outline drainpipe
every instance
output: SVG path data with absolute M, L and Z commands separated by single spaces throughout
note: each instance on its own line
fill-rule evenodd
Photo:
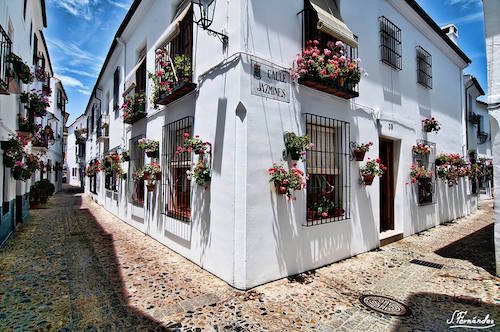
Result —
M 471 75 L 471 83 L 465 90 L 465 103 L 466 101 L 465 110 L 465 117 L 466 135 L 466 154 L 467 154 L 469 150 L 468 139 L 468 124 L 469 112 L 472 111 L 468 109 L 469 105 L 468 98 L 468 89 L 472 87 L 473 85 L 472 79 L 473 77 Z
M 122 47 L 123 51 L 123 69 L 122 73 L 124 89 L 125 89 L 125 80 L 126 60 L 126 43 L 119 37 L 117 37 L 116 40 L 118 44 Z M 122 145 L 125 150 L 126 144 L 125 124 L 125 122 L 124 124 L 123 122 L 123 126 Z

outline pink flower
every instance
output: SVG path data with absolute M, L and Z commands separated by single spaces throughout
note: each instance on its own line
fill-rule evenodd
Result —
M 328 213 L 326 212 L 324 212 L 320 215 L 324 218 L 327 218 L 328 217 Z
M 343 42 L 339 41 L 338 40 L 335 44 L 335 46 L 339 47 L 343 47 L 344 46 Z

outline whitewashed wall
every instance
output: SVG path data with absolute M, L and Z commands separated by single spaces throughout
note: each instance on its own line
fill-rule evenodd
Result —
M 146 210 L 128 203 L 128 182 L 122 181 L 116 199 L 107 197 L 102 174 L 100 194 L 91 196 L 122 219 L 238 288 L 245 289 L 268 281 L 314 268 L 375 248 L 379 246 L 379 183 L 377 179 L 370 188 L 359 185 L 359 163 L 350 162 L 352 191 L 350 220 L 305 228 L 305 192 L 299 193 L 297 201 L 290 203 L 277 196 L 268 181 L 267 169 L 281 158 L 284 131 L 305 132 L 303 113 L 310 113 L 351 122 L 351 141 L 376 143 L 367 156 L 374 158 L 378 156 L 378 136 L 395 139 L 396 172 L 395 228 L 406 236 L 469 213 L 475 208 L 474 198 L 467 194 L 468 183 L 464 180 L 459 186 L 451 188 L 438 183 L 437 204 L 424 207 L 417 206 L 415 188 L 408 184 L 412 145 L 422 137 L 437 143 L 437 152 L 464 153 L 463 95 L 462 69 L 465 65 L 440 38 L 405 7 L 396 9 L 389 2 L 381 0 L 363 2 L 363 11 L 359 11 L 360 1 L 341 1 L 341 11 L 345 22 L 359 38 L 359 55 L 369 76 L 361 80 L 359 98 L 350 101 L 337 98 L 293 83 L 291 103 L 283 103 L 251 95 L 250 80 L 250 62 L 253 58 L 290 68 L 301 47 L 301 20 L 297 13 L 303 9 L 303 0 L 283 1 L 239 1 L 217 2 L 216 17 L 211 29 L 228 32 L 230 45 L 224 54 L 220 41 L 195 26 L 194 69 L 199 90 L 157 111 L 150 108 L 148 117 L 131 126 L 124 126 L 121 117 L 116 119 L 110 112 L 110 148 L 120 145 L 127 149 L 129 139 L 142 133 L 161 142 L 162 126 L 189 115 L 195 118 L 194 132 L 213 144 L 212 181 L 208 192 L 192 184 L 192 220 L 189 224 L 161 215 L 163 203 L 161 189 L 146 194 Z M 122 75 L 127 75 L 135 65 L 138 50 L 147 45 L 147 70 L 154 71 L 154 44 L 169 24 L 175 5 L 150 0 L 143 1 L 121 38 L 127 45 L 117 47 L 98 85 L 106 96 L 107 91 L 112 95 L 113 71 L 120 65 Z M 379 61 L 378 17 L 383 15 L 394 22 L 403 32 L 403 71 L 396 72 Z M 433 57 L 433 90 L 427 90 L 416 83 L 416 48 L 417 44 L 423 46 Z M 434 116 L 443 124 L 440 133 L 425 136 L 421 130 L 421 119 Z M 87 143 L 87 162 L 99 154 L 94 138 Z

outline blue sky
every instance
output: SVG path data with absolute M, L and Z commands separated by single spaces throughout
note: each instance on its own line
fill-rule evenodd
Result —
M 47 10 L 48 28 L 44 31 L 52 63 L 56 76 L 62 80 L 69 99 L 67 109 L 70 114 L 69 124 L 84 111 L 98 75 L 117 29 L 122 21 L 133 0 L 47 0 Z
M 45 33 L 53 66 L 56 74 L 63 82 L 69 98 L 67 109 L 70 114 L 69 124 L 84 111 L 94 84 L 117 29 L 124 17 L 133 0 L 47 0 L 48 27 Z M 450 23 L 457 25 L 459 32 L 458 42 L 463 51 L 470 57 L 473 62 L 464 72 L 474 74 L 486 92 L 486 65 L 483 17 L 481 0 L 416 0 L 440 26 Z

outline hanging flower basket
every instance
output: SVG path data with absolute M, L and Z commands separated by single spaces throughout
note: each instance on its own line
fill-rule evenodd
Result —
M 145 110 L 146 102 L 146 96 L 144 93 L 140 93 L 127 98 L 122 106 L 123 114 L 122 116 L 124 123 L 132 124 L 147 116 L 146 109 Z
M 363 181 L 365 185 L 372 185 L 373 181 L 375 177 L 375 175 L 371 174 L 364 174 L 363 177 Z
M 371 146 L 373 146 L 373 142 L 369 141 L 371 142 L 365 143 L 361 143 L 363 144 L 358 145 L 358 143 L 354 142 L 352 144 L 354 147 L 353 151 L 354 157 L 356 161 L 363 161 L 366 153 L 367 152 L 369 151 Z
M 285 132 L 284 137 L 286 152 L 292 161 L 305 160 L 306 153 L 315 145 L 310 142 L 310 137 L 307 135 L 299 136 L 292 132 Z
M 362 167 L 360 169 L 361 174 L 363 181 L 364 185 L 370 185 L 372 184 L 375 177 L 376 176 L 382 176 L 387 169 L 387 167 L 382 164 L 381 159 L 372 160 L 368 159 L 367 163 Z
M 156 183 L 147 183 L 146 185 L 148 193 L 149 192 L 150 192 L 154 191 L 156 187 Z
M 432 132 L 436 132 L 437 133 L 440 129 L 440 125 L 434 117 L 431 118 L 422 120 L 422 123 L 423 131 L 428 133 Z
M 363 161 L 366 153 L 367 152 L 361 149 L 358 148 L 354 150 L 354 154 L 356 162 L 357 161 Z

